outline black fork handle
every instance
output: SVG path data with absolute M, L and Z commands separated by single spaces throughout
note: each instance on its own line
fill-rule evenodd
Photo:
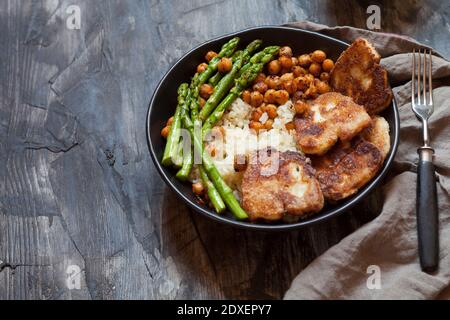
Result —
M 419 156 L 417 187 L 417 204 L 416 202 L 419 251 L 420 263 L 423 271 L 428 272 L 434 272 L 438 269 L 439 255 L 438 207 L 435 170 L 432 160 L 433 158 L 434 150 L 428 147 L 423 147 L 418 150 Z

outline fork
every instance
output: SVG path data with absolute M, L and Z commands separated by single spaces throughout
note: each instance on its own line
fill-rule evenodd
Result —
M 436 185 L 435 168 L 433 162 L 434 149 L 430 146 L 430 142 L 428 126 L 428 120 L 434 110 L 432 88 L 432 55 L 431 50 L 424 49 L 422 53 L 420 49 L 416 52 L 415 48 L 413 52 L 412 63 L 411 102 L 413 111 L 422 123 L 423 146 L 418 148 L 419 160 L 417 171 L 418 176 L 417 181 L 417 195 L 416 204 L 417 224 L 420 262 L 422 270 L 426 272 L 432 272 L 437 271 L 439 256 L 438 215 L 437 196 Z M 416 81 L 417 83 L 417 93 L 416 90 Z

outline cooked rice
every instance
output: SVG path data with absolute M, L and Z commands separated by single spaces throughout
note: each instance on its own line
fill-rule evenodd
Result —
M 296 151 L 296 144 L 293 129 L 290 133 L 285 127 L 285 124 L 292 121 L 295 113 L 291 100 L 277 108 L 278 117 L 274 119 L 272 129 L 268 130 L 261 130 L 258 134 L 249 127 L 250 119 L 253 108 L 242 100 L 238 98 L 232 105 L 229 111 L 223 117 L 217 126 L 220 126 L 224 128 L 225 135 L 224 139 L 218 138 L 207 143 L 206 148 L 215 148 L 215 154 L 213 161 L 227 184 L 232 188 L 236 190 L 240 189 L 240 185 L 242 176 L 234 170 L 234 163 L 235 155 L 248 155 L 250 152 L 268 147 L 272 147 L 282 152 L 290 150 Z

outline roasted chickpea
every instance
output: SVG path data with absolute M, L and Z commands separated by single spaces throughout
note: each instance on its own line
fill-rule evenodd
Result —
M 282 87 L 282 83 L 279 76 L 271 75 L 266 78 L 265 82 L 268 86 L 269 89 L 275 89 L 277 90 L 281 88 Z
M 297 86 L 294 80 L 292 80 L 284 82 L 284 89 L 291 95 L 293 95 L 297 90 Z
M 331 90 L 330 86 L 326 83 L 325 82 L 318 80 L 320 81 L 315 82 L 314 86 L 316 87 L 317 91 L 319 94 L 323 94 L 331 91 Z
M 258 133 L 260 130 L 264 129 L 264 125 L 261 122 L 257 121 L 251 121 L 249 125 L 250 128 L 254 130 Z
M 174 120 L 174 117 L 173 116 L 171 117 L 167 120 L 166 126 L 171 126 Z
M 253 85 L 253 90 L 256 91 L 261 92 L 259 93 L 263 94 L 269 89 L 267 84 L 262 81 L 260 81 Z
M 285 128 L 288 130 L 295 130 L 295 125 L 293 121 L 289 122 L 285 124 Z
M 296 66 L 292 68 L 292 71 L 295 78 L 306 74 L 307 72 L 304 68 L 299 66 Z
M 201 110 L 204 106 L 206 102 L 206 100 L 200 97 L 199 100 L 199 104 Z
M 330 77 L 329 73 L 325 72 L 322 72 L 320 75 L 320 80 L 326 82 L 328 82 L 330 78 Z
M 326 53 L 324 51 L 320 50 L 315 50 L 311 55 L 311 59 L 314 61 L 312 62 L 321 63 L 326 59 Z
M 264 101 L 264 95 L 257 91 L 253 91 L 251 94 L 251 102 L 250 104 L 254 107 L 259 107 Z
M 299 63 L 300 66 L 305 68 L 309 67 L 309 66 L 312 62 L 312 61 L 311 57 L 307 54 L 304 54 L 298 57 Z
M 313 83 L 304 93 L 304 98 L 307 99 L 314 99 L 316 98 L 318 94 L 317 89 Z
M 161 131 L 161 136 L 166 139 L 167 139 L 168 136 L 170 131 L 170 126 L 165 126 Z
M 283 83 L 287 81 L 291 81 L 295 78 L 294 77 L 293 73 L 286 73 L 284 74 L 280 77 L 280 81 Z
M 218 64 L 218 71 L 221 73 L 225 73 L 229 72 L 232 68 L 232 61 L 230 58 L 222 57 Z
M 288 46 L 283 46 L 285 47 L 281 47 L 279 51 L 279 56 L 285 56 L 290 58 L 291 56 L 292 58 L 292 49 Z
M 309 71 L 313 76 L 318 77 L 320 75 L 321 71 L 321 67 L 319 63 L 314 62 L 310 65 L 309 70 Z
M 204 191 L 204 187 L 202 183 L 201 182 L 197 182 L 197 183 L 192 184 L 192 190 L 195 194 L 200 196 L 201 195 L 202 195 Z
M 298 65 L 298 59 L 299 58 L 295 57 L 290 58 L 292 59 L 292 67 L 294 67 Z
M 278 60 L 282 68 L 289 69 L 289 71 L 292 67 L 292 61 L 291 57 L 284 56 L 280 56 Z
M 310 74 L 306 74 L 308 75 L 305 75 L 305 77 L 309 83 L 312 83 L 313 82 L 315 78 L 314 75 Z
M 274 103 L 275 101 L 275 96 L 276 90 L 272 89 L 268 89 L 264 95 L 264 102 L 267 103 Z
M 279 61 L 277 60 L 272 60 L 268 65 L 268 70 L 269 74 L 273 75 L 277 75 L 281 70 L 281 65 Z
M 303 114 L 308 108 L 308 104 L 305 102 L 301 100 L 297 100 L 294 104 L 294 108 L 297 114 Z
M 272 129 L 273 124 L 273 120 L 272 119 L 268 119 L 264 124 L 265 129 L 268 130 Z
M 254 79 L 254 83 L 258 83 L 258 82 L 262 81 L 264 82 L 266 78 L 266 75 L 263 73 L 259 73 L 255 80 Z
M 209 84 L 203 84 L 200 88 L 200 93 L 199 91 L 200 96 L 206 100 L 213 94 L 214 90 L 213 86 L 212 86 Z
M 310 81 L 307 76 L 301 76 L 296 78 L 295 77 L 294 81 L 293 81 L 298 91 L 299 90 L 303 91 L 305 90 L 309 87 Z
M 261 117 L 263 113 L 263 112 L 262 108 L 257 108 L 253 110 L 251 116 L 251 120 L 257 122 Z
M 322 64 L 322 67 L 325 72 L 330 72 L 334 67 L 334 62 L 330 59 L 325 59 Z
M 248 90 L 244 90 L 241 96 L 242 100 L 248 104 L 252 103 L 251 102 L 251 92 Z
M 264 107 L 263 111 L 267 113 L 270 119 L 273 119 L 277 117 L 278 115 L 277 111 L 277 107 L 273 104 L 268 104 Z
M 205 57 L 205 59 L 209 62 L 215 57 L 218 55 L 217 53 L 213 51 L 209 51 L 209 53 L 208 51 Z
M 209 66 L 205 63 L 202 63 L 198 65 L 197 68 L 197 73 L 201 73 Z
M 280 105 L 282 105 L 286 103 L 289 99 L 289 93 L 285 90 L 279 90 L 275 92 L 274 95 L 275 102 Z

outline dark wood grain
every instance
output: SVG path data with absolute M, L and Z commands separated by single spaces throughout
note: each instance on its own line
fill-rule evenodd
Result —
M 145 117 L 149 100 L 157 83 L 169 66 L 187 50 L 212 37 L 256 25 L 281 24 L 306 19 L 323 24 L 365 27 L 367 1 L 271 1 L 267 0 L 111 1 L 1 1 L 0 8 L 0 165 L 0 299 L 51 299 L 266 298 L 281 298 L 293 277 L 315 258 L 356 228 L 375 217 L 382 204 L 382 195 L 377 191 L 354 210 L 325 223 L 296 232 L 276 233 L 249 232 L 219 225 L 190 211 L 165 186 L 150 161 L 145 134 Z M 410 35 L 436 48 L 446 56 L 450 54 L 449 6 L 440 1 L 410 1 L 375 2 L 382 7 L 382 30 Z M 67 5 L 80 5 L 82 17 L 81 31 L 66 29 Z M 67 285 L 66 268 L 77 264 L 81 269 L 81 290 L 71 290 Z

